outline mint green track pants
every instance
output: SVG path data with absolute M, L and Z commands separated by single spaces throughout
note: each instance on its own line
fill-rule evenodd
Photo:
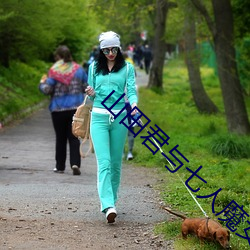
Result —
M 92 112 L 91 117 L 91 122 L 90 129 L 91 137 L 93 142 L 95 153 L 97 161 L 97 187 L 100 200 L 101 204 L 101 211 L 104 212 L 106 208 L 115 207 L 116 202 L 118 197 L 118 191 L 120 184 L 121 174 L 122 158 L 124 146 L 126 140 L 127 132 L 127 128 L 123 124 L 119 124 L 120 120 L 124 118 L 127 112 L 121 114 L 112 122 L 109 114 L 103 114 Z M 127 118 L 126 123 L 127 125 Z

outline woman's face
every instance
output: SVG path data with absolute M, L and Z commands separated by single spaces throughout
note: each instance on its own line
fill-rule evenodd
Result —
M 118 49 L 120 48 L 116 47 L 109 47 L 111 48 L 106 48 L 102 49 L 103 54 L 105 55 L 108 60 L 113 61 L 114 61 L 117 55 Z

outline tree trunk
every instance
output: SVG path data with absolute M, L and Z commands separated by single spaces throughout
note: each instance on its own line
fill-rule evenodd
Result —
M 189 14 L 193 11 L 192 6 L 187 6 L 187 9 L 185 21 L 185 49 L 186 61 L 188 72 L 190 85 L 193 98 L 197 108 L 200 113 L 207 113 L 209 114 L 218 112 L 218 108 L 216 106 L 211 100 L 207 94 L 202 83 L 200 72 L 200 58 L 196 46 L 196 35 L 195 18 Z
M 250 133 L 250 126 L 249 122 L 243 94 L 239 79 L 237 68 L 235 50 L 234 46 L 233 27 L 233 20 L 232 9 L 230 4 L 230 0 L 212 0 L 213 8 L 215 19 L 215 26 L 216 32 L 213 37 L 214 41 L 216 55 L 218 67 L 218 73 L 221 85 L 222 92 L 225 109 L 226 116 L 227 120 L 228 128 L 230 132 L 234 132 L 240 134 L 245 134 Z
M 250 134 L 250 125 L 244 100 L 243 92 L 242 91 L 238 74 L 236 60 L 234 44 L 233 19 L 232 8 L 229 0 L 212 0 L 215 24 L 213 21 L 203 3 L 199 0 L 191 0 L 194 5 L 204 17 L 211 32 L 212 33 L 218 68 L 218 73 L 221 86 L 224 105 L 227 122 L 228 130 L 238 134 Z
M 163 73 L 163 69 L 165 57 L 166 49 L 166 45 L 164 39 L 165 30 L 166 24 L 166 20 L 168 9 L 168 1 L 166 0 L 157 0 L 156 12 L 155 23 L 155 34 L 153 46 L 153 59 L 152 66 L 150 71 L 148 87 L 150 88 L 152 87 L 163 88 L 163 79 L 162 81 Z

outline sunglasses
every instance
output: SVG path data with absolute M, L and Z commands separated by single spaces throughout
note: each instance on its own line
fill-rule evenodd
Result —
M 109 55 L 109 54 L 111 50 L 112 54 L 117 54 L 118 50 L 118 47 L 114 47 L 110 49 L 106 48 L 102 49 L 104 55 Z

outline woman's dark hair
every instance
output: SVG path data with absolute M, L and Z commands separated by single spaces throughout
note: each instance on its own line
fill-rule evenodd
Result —
M 59 57 L 59 58 L 64 60 L 64 62 L 69 62 L 73 61 L 73 59 L 71 55 L 71 53 L 68 47 L 64 45 L 62 45 L 58 47 L 54 53 L 54 55 L 55 59 Z
M 109 74 L 109 71 L 107 63 L 107 59 L 105 55 L 103 53 L 101 49 L 98 57 L 96 65 L 96 72 L 104 75 Z M 115 64 L 112 70 L 112 72 L 118 72 L 121 68 L 125 66 L 125 60 L 119 48 L 117 54 L 117 55 L 115 59 Z

